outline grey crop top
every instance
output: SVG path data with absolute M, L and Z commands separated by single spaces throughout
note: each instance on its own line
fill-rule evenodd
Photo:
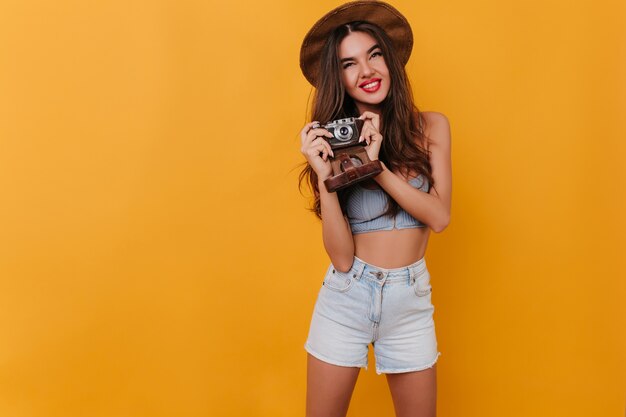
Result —
M 398 212 L 395 217 L 383 214 L 386 210 L 389 197 L 384 190 L 380 188 L 374 189 L 368 189 L 356 184 L 353 189 L 346 202 L 346 213 L 353 234 L 363 233 L 373 231 L 426 227 L 427 225 L 414 218 L 407 212 L 400 207 Z M 421 174 L 417 177 L 413 178 L 408 181 L 412 186 L 419 189 L 424 192 L 428 192 L 430 188 L 428 180 Z

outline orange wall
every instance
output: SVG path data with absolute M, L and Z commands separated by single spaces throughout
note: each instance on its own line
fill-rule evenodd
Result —
M 9 417 L 160 416 L 295 416 L 304 414 L 306 354 L 303 348 L 312 309 L 327 264 L 317 220 L 304 209 L 308 201 L 298 193 L 299 135 L 310 90 L 298 67 L 299 42 L 317 18 L 340 2 L 76 1 L 4 0 L 0 5 L 0 415 Z M 446 113 L 452 125 L 453 191 L 452 222 L 443 234 L 432 234 L 426 257 L 431 274 L 440 351 L 438 412 L 441 417 L 623 416 L 626 387 L 625 285 L 626 137 L 623 116 L 626 111 L 626 4 L 622 1 L 453 1 L 445 2 L 393 1 L 412 23 L 416 42 L 408 68 L 419 108 Z M 361 374 L 348 415 L 356 417 L 393 415 L 386 380 L 371 369 Z

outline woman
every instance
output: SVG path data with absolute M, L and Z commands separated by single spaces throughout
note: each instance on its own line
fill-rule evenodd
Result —
M 430 278 L 424 257 L 430 231 L 442 232 L 449 224 L 451 199 L 450 125 L 443 113 L 421 112 L 415 107 L 404 67 L 412 50 L 412 31 L 406 19 L 393 6 L 377 1 L 358 1 L 345 4 L 329 12 L 314 25 L 303 41 L 300 62 L 305 77 L 316 88 L 311 121 L 301 130 L 302 152 L 307 162 L 299 181 L 307 181 L 315 197 L 313 210 L 322 221 L 323 242 L 331 261 L 316 302 L 305 348 L 307 352 L 307 416 L 345 416 L 361 366 L 367 368 L 369 343 L 373 344 L 377 374 L 386 373 L 397 416 L 434 416 L 436 412 L 436 362 L 439 356 L 434 325 Z M 382 162 L 383 171 L 373 178 L 332 193 L 327 191 L 323 181 L 333 175 L 330 162 L 333 152 L 327 140 L 333 135 L 319 124 L 345 117 L 358 117 L 365 121 L 360 135 L 369 158 Z

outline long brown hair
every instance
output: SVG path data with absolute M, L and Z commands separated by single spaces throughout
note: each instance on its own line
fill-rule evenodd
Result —
M 389 169 L 404 172 L 413 171 L 426 177 L 433 188 L 434 184 L 427 146 L 428 139 L 424 133 L 425 120 L 414 103 L 410 84 L 404 67 L 399 59 L 387 34 L 377 25 L 364 21 L 356 21 L 338 27 L 332 32 L 322 51 L 319 62 L 320 68 L 318 84 L 314 96 L 310 119 L 324 123 L 341 118 L 358 117 L 359 113 L 354 101 L 346 92 L 341 79 L 338 51 L 340 43 L 349 33 L 357 31 L 367 33 L 375 39 L 380 47 L 391 77 L 390 90 L 381 104 L 382 133 L 383 137 L 379 158 Z M 302 190 L 302 183 L 306 180 L 315 197 L 311 209 L 321 219 L 321 209 L 317 174 L 306 161 L 299 177 L 299 186 Z M 341 207 L 344 212 L 345 202 L 354 187 L 349 187 L 337 192 Z M 386 213 L 393 216 L 398 212 L 399 205 L 390 197 Z

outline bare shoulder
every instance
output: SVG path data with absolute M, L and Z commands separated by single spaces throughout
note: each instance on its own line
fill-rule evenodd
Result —
M 422 114 L 426 123 L 425 124 L 425 133 L 432 145 L 449 146 L 451 138 L 450 131 L 450 124 L 448 118 L 443 113 L 434 111 L 425 111 L 420 113 Z
M 442 123 L 448 123 L 448 119 L 447 116 L 440 112 L 432 111 L 424 111 L 420 113 L 424 116 L 424 117 L 427 123 L 433 124 Z

